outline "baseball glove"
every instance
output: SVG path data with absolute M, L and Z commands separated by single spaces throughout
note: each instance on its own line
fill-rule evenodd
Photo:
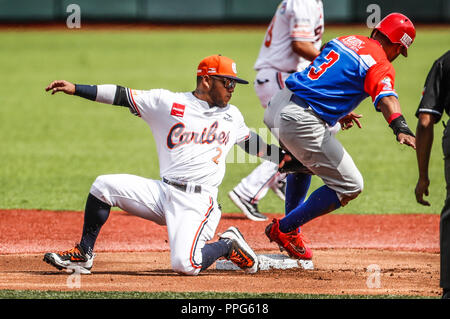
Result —
M 297 159 L 291 154 L 287 151 L 286 150 L 282 150 L 283 157 L 281 157 L 282 159 L 279 166 L 278 170 L 280 173 L 291 174 L 295 174 L 297 173 L 313 175 L 315 174 L 312 172 Z

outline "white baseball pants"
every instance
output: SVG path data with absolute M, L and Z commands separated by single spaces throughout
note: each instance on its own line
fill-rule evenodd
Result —
M 167 227 L 170 249 L 171 264 L 174 271 L 180 273 L 190 275 L 196 275 L 201 271 L 202 259 L 201 250 L 207 241 L 212 240 L 221 217 L 221 212 L 217 203 L 217 189 L 202 187 L 201 193 L 194 193 L 194 187 L 188 187 L 187 193 L 161 181 L 154 180 L 128 174 L 100 175 L 95 181 L 90 190 L 91 194 L 113 207 L 117 207 L 129 213 Z

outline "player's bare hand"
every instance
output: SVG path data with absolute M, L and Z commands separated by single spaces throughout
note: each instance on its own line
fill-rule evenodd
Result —
M 284 155 L 279 164 L 279 168 L 282 168 L 287 162 L 291 162 L 292 160 L 292 158 L 290 154 L 284 154 Z
M 399 133 L 397 137 L 397 139 L 400 144 L 404 144 L 409 146 L 413 148 L 414 149 L 416 149 L 416 144 L 415 137 L 407 134 L 401 133 Z
M 359 120 L 359 119 L 363 117 L 361 114 L 357 114 L 353 112 L 350 112 L 349 114 L 339 120 L 339 122 L 341 125 L 341 129 L 344 130 L 351 129 L 349 128 L 353 127 L 355 123 L 359 128 L 362 128 L 362 126 Z
M 419 179 L 416 185 L 415 192 L 415 194 L 417 202 L 425 206 L 430 206 L 430 203 L 423 198 L 424 195 L 427 196 L 429 195 L 428 187 L 430 183 L 428 179 Z
M 48 93 L 48 91 L 52 91 L 52 95 L 58 92 L 63 92 L 67 94 L 72 95 L 75 93 L 75 86 L 73 83 L 63 80 L 58 80 L 50 83 L 45 89 Z

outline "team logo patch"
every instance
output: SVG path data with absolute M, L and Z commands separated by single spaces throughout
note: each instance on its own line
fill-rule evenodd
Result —
M 232 116 L 230 114 L 226 113 L 225 114 L 223 118 L 224 120 L 228 121 L 232 121 Z
M 389 91 L 393 89 L 392 85 L 391 80 L 389 77 L 385 77 L 381 82 L 384 86 L 383 87 L 383 91 Z
M 404 33 L 404 34 L 400 40 L 401 43 L 407 47 L 405 48 L 409 48 L 409 47 L 412 43 L 413 40 L 412 39 L 408 34 Z
M 177 103 L 173 103 L 171 111 L 171 115 L 173 116 L 182 117 L 184 116 L 185 106 L 186 105 L 179 104 Z
M 237 70 L 236 63 L 233 62 L 232 65 L 232 69 L 235 74 L 237 74 Z
M 342 40 L 342 41 L 346 46 L 355 51 L 359 51 L 360 49 L 364 47 L 364 42 L 361 40 L 353 36 L 350 36 L 343 39 Z

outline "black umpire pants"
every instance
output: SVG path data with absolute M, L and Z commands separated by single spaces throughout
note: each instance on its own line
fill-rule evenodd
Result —
M 440 269 L 440 286 L 443 288 L 450 288 L 450 120 L 449 120 L 443 134 L 442 145 L 444 157 L 445 174 L 446 184 L 446 200 L 440 216 L 440 262 L 441 260 Z

